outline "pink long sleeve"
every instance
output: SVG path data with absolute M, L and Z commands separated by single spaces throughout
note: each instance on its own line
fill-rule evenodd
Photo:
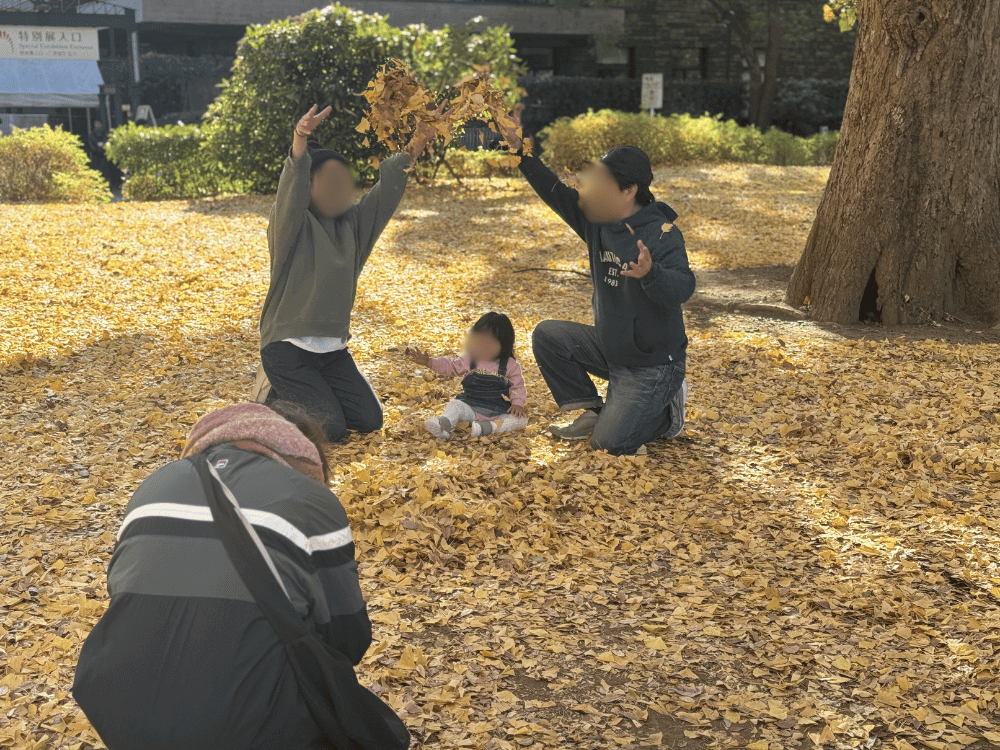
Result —
M 439 375 L 446 377 L 455 377 L 462 376 L 469 373 L 471 364 L 469 356 L 466 355 L 459 358 L 453 358 L 443 357 L 431 359 L 429 365 L 432 371 Z
M 507 364 L 507 370 L 506 374 L 511 385 L 510 392 L 511 404 L 518 406 L 525 406 L 527 397 L 526 389 L 521 368 L 519 364 L 516 360 L 510 359 Z

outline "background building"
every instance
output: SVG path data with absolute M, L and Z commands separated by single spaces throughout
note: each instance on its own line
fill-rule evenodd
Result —
M 0 132 L 8 132 L 12 126 L 28 127 L 47 122 L 83 136 L 89 135 L 95 120 L 101 120 L 105 127 L 118 124 L 128 115 L 138 79 L 138 53 L 135 10 L 109 2 L 82 2 L 78 0 L 0 0 Z M 101 64 L 118 60 L 125 62 L 117 67 L 115 76 L 102 75 Z
M 560 7 L 547 0 L 499 0 L 495 2 L 457 2 L 450 0 L 342 0 L 342 4 L 369 13 L 386 14 L 394 26 L 422 23 L 437 29 L 447 24 L 462 24 L 480 15 L 488 24 L 509 26 L 521 57 L 533 71 L 562 75 L 597 75 L 603 70 L 615 70 L 622 65 L 621 55 L 615 51 L 602 59 L 596 52 L 594 41 L 597 36 L 622 29 L 626 12 L 619 9 L 609 9 Z M 246 26 L 295 15 L 323 5 L 312 0 L 217 0 L 142 0 L 139 28 L 142 51 L 195 55 L 233 55 Z
M 326 3 L 307 0 L 119 0 L 113 2 L 70 0 L 0 0 L 0 32 L 17 25 L 97 24 L 100 56 L 93 61 L 6 60 L 0 33 L 0 130 L 19 117 L 47 115 L 49 122 L 82 134 L 89 132 L 95 114 L 113 126 L 130 113 L 133 103 L 155 101 L 155 114 L 197 119 L 216 95 L 218 82 L 225 76 L 246 26 L 297 15 Z M 586 7 L 592 0 L 345 0 L 344 4 L 365 12 L 388 15 L 393 26 L 422 23 L 434 28 L 482 17 L 487 24 L 508 26 L 520 56 L 533 75 L 639 78 L 644 73 L 662 73 L 667 81 L 726 81 L 739 86 L 746 69 L 738 39 L 720 9 L 740 4 L 759 16 L 764 6 L 761 0 L 593 0 L 621 7 Z M 845 81 L 849 78 L 856 33 L 841 33 L 836 24 L 824 23 L 820 0 L 770 0 L 778 5 L 784 31 L 777 78 Z M 764 56 L 762 27 L 756 49 Z M 106 85 L 99 93 L 96 68 Z M 71 75 L 57 68 L 72 64 Z M 143 89 L 133 85 L 141 77 Z

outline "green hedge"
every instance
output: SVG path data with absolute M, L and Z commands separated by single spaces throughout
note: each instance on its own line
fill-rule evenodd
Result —
M 243 186 L 227 177 L 208 142 L 205 129 L 196 125 L 169 125 L 157 128 L 143 127 L 130 123 L 111 131 L 105 150 L 107 157 L 128 175 L 122 187 L 124 197 L 135 200 L 194 198 L 229 192 L 240 192 Z
M 616 145 L 626 144 L 638 146 L 648 154 L 654 164 L 729 161 L 784 165 L 823 165 L 831 163 L 838 136 L 837 131 L 804 138 L 772 128 L 765 132 L 716 117 L 679 114 L 651 118 L 646 114 L 601 110 L 576 117 L 559 119 L 539 134 L 545 160 L 554 168 L 577 170 L 588 160 L 597 159 Z
M 39 128 L 23 129 L 14 128 L 10 136 L 0 137 L 0 201 L 9 203 L 18 202 L 79 202 L 98 203 L 110 201 L 112 196 L 100 173 L 88 167 L 88 158 L 79 137 L 61 129 L 53 129 L 46 125 Z

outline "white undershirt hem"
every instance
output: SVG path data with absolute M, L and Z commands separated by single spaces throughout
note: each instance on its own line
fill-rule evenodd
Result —
M 315 353 L 329 353 L 345 349 L 347 345 L 343 339 L 338 337 L 301 337 L 297 338 L 288 338 L 284 340 L 302 349 Z

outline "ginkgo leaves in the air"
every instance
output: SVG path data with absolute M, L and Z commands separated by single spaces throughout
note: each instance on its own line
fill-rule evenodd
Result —
M 410 135 L 422 124 L 433 128 L 446 146 L 470 120 L 484 119 L 489 122 L 489 127 L 502 136 L 512 129 L 520 139 L 522 132 L 521 127 L 511 116 L 506 94 L 494 86 L 488 66 L 475 66 L 475 72 L 453 83 L 446 92 L 433 92 L 415 78 L 402 61 L 394 59 L 380 70 L 363 94 L 368 104 L 368 111 L 356 129 L 361 133 L 373 132 L 375 138 L 394 152 L 401 149 Z M 516 166 L 519 160 L 515 157 L 509 156 L 499 162 L 505 166 Z M 530 144 L 525 142 L 525 153 L 530 154 Z M 508 144 L 511 154 L 517 150 Z M 367 136 L 364 144 L 369 145 Z

